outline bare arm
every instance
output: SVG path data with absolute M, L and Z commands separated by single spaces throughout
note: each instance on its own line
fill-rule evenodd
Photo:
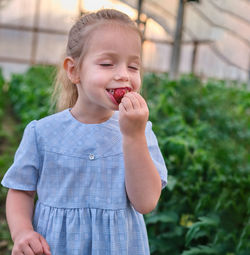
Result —
M 137 93 L 133 92 L 125 95 L 120 106 L 120 127 L 123 134 L 123 147 L 125 167 L 125 183 L 128 196 L 135 209 L 142 214 L 148 213 L 154 209 L 159 199 L 161 192 L 161 180 L 158 172 L 151 158 L 147 145 L 145 134 L 145 129 L 148 118 L 148 110 L 145 100 Z
M 13 255 L 18 254 L 44 254 L 48 255 L 52 253 L 49 252 L 49 247 L 47 243 L 43 237 L 34 231 L 32 224 L 33 211 L 34 207 L 34 202 L 35 192 L 31 191 L 22 191 L 10 189 L 8 192 L 6 203 L 6 213 L 7 219 L 14 245 L 12 253 Z
M 16 236 L 21 232 L 24 230 L 33 230 L 32 221 L 33 212 L 34 204 L 34 200 L 35 192 L 27 192 L 16 190 L 10 189 L 8 192 L 6 203 L 6 214 L 8 223 L 13 241 L 15 241 Z

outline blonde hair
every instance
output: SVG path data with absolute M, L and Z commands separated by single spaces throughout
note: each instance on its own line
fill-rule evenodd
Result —
M 90 38 L 90 33 L 101 24 L 105 23 L 109 23 L 114 21 L 127 26 L 131 28 L 137 32 L 142 40 L 142 35 L 140 31 L 135 22 L 131 20 L 129 16 L 119 11 L 112 9 L 103 9 L 93 13 L 88 13 L 80 17 L 73 26 L 70 31 L 68 37 L 68 41 L 66 49 L 66 56 L 71 57 L 76 60 L 78 71 L 88 47 L 88 42 Z M 76 102 L 78 97 L 78 93 L 77 88 L 69 79 L 62 65 L 60 66 L 58 71 L 54 86 L 54 90 L 52 96 L 52 102 L 58 111 L 73 107 Z

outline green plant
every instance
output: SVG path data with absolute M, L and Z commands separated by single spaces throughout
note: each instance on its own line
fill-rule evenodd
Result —
M 1 68 L 0 70 L 0 121 L 2 120 L 4 109 L 5 100 L 4 91 L 4 84 L 5 82 L 2 72 Z
M 153 128 L 158 138 L 160 147 L 165 159 L 169 174 L 168 186 L 163 192 L 157 211 L 145 216 L 150 240 L 152 254 L 180 254 L 184 255 L 199 254 L 235 254 L 240 255 L 249 253 L 250 249 L 249 238 L 250 195 L 249 191 L 250 181 L 250 161 L 249 157 L 250 135 L 249 127 L 250 121 L 250 94 L 244 85 L 231 87 L 223 81 L 210 80 L 205 85 L 197 78 L 193 76 L 183 76 L 179 81 L 169 81 L 167 76 L 149 75 L 145 77 L 143 93 L 147 99 L 150 110 L 150 118 L 153 123 Z M 165 218 L 169 213 L 174 216 L 172 221 Z
M 24 128 L 30 121 L 35 119 L 39 119 L 46 116 L 50 113 L 50 100 L 52 92 L 52 85 L 54 77 L 55 72 L 55 68 L 51 66 L 33 66 L 24 74 L 16 74 L 12 75 L 11 80 L 9 86 L 9 96 L 16 116 L 20 119 L 22 128 Z
M 158 138 L 159 144 L 167 165 L 169 175 L 167 188 L 163 190 L 158 207 L 151 214 L 145 215 L 152 255 L 170 254 L 175 255 L 202 255 L 206 254 L 215 255 L 248 255 L 250 250 L 250 195 L 249 191 L 250 181 L 250 159 L 249 155 L 250 147 L 250 93 L 245 85 L 230 86 L 224 81 L 210 80 L 204 84 L 196 77 L 190 75 L 184 76 L 177 81 L 169 81 L 167 75 L 147 74 L 145 78 L 142 92 L 148 103 L 150 110 L 150 119 L 153 123 L 153 128 Z M 25 75 L 13 75 L 10 84 L 8 94 L 16 114 L 22 122 L 23 127 L 30 121 L 48 115 L 50 106 L 49 101 L 54 70 L 52 67 L 33 67 Z M 16 150 L 14 143 L 9 143 L 9 156 Z M 0 165 L 9 164 L 10 160 L 7 156 L 0 161 Z M 6 195 L 0 190 L 2 199 Z M 6 232 L 1 235 L 6 237 Z

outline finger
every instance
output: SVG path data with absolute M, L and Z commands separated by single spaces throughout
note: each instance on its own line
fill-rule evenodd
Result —
M 126 109 L 125 109 L 123 104 L 121 102 L 119 105 L 119 111 L 122 113 L 126 111 Z
M 43 248 L 42 244 L 39 239 L 32 239 L 30 242 L 30 246 L 33 251 L 36 255 L 42 255 L 43 253 Z
M 25 254 L 21 251 L 23 250 L 21 246 L 19 246 L 14 243 L 13 249 L 12 250 L 11 255 L 22 255 Z
M 123 106 L 125 110 L 125 111 L 129 111 L 133 109 L 133 105 L 132 104 L 131 99 L 125 96 L 122 98 L 121 104 L 123 105 Z
M 140 104 L 141 107 L 147 107 L 147 104 L 144 98 L 138 93 L 134 93 L 135 96 Z
M 24 246 L 22 250 L 23 252 L 23 254 L 28 255 L 35 255 L 35 253 L 34 253 L 29 245 L 25 245 L 27 246 Z
M 140 104 L 140 103 L 136 95 L 138 93 L 132 92 L 127 95 L 127 96 L 131 101 L 133 109 L 139 109 L 141 107 Z
M 24 253 L 20 251 L 15 251 L 13 248 L 11 255 L 24 255 Z
M 40 235 L 40 239 L 43 249 L 43 253 L 46 255 L 51 255 L 50 247 L 49 246 L 46 240 L 41 236 Z

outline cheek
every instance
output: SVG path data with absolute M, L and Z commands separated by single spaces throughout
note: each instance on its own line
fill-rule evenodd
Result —
M 99 84 L 99 86 L 101 86 L 108 82 L 112 76 L 112 73 L 111 75 L 110 71 L 101 70 L 99 69 L 95 69 L 97 70 L 93 70 L 93 71 L 90 75 L 89 79 L 91 79 L 93 83 Z
M 93 89 L 99 87 L 101 87 L 103 82 L 101 81 L 103 81 L 102 76 L 99 72 L 94 71 L 92 72 L 91 72 L 86 75 L 82 76 L 81 80 L 85 87 L 88 87 L 88 89 L 92 89 L 93 87 Z
M 141 79 L 140 74 L 139 74 L 135 76 L 133 80 L 134 80 L 134 85 L 133 83 L 135 91 L 139 92 L 138 91 L 140 90 L 141 84 Z

